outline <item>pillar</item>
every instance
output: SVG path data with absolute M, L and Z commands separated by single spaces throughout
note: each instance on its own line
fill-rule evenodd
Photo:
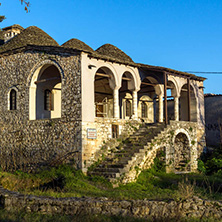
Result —
M 190 101 L 191 103 L 190 93 L 191 95 L 190 88 L 190 80 L 188 77 L 187 82 L 187 94 L 188 108 L 188 121 L 191 121 L 191 106 Z
M 179 121 L 179 97 L 174 97 L 174 116 L 176 121 Z
M 119 90 L 118 89 L 114 89 L 113 91 L 114 105 L 113 103 L 114 111 L 114 118 L 119 118 Z
M 157 97 L 159 97 L 159 122 L 161 122 L 162 124 L 163 120 L 163 95 L 161 94 Z
M 132 109 L 133 113 L 133 118 L 137 119 L 138 115 L 137 110 L 137 99 L 138 101 L 137 96 L 137 91 L 133 91 L 132 95 L 133 99 L 133 107 L 132 105 L 133 111 Z

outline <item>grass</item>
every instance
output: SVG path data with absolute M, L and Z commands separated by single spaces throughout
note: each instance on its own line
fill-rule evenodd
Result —
M 113 188 L 111 183 L 102 177 L 94 176 L 86 176 L 80 171 L 66 165 L 63 165 L 56 168 L 52 168 L 47 170 L 44 170 L 36 174 L 30 174 L 18 171 L 11 173 L 0 171 L 0 184 L 7 189 L 27 194 L 57 197 L 82 197 L 86 196 L 93 197 L 106 197 L 117 200 L 142 199 L 159 199 L 163 200 L 172 199 L 185 199 L 194 195 L 209 199 L 222 200 L 222 178 L 218 176 L 209 176 L 198 174 L 179 175 L 173 174 L 167 174 L 161 171 L 153 169 L 143 171 L 139 176 L 136 182 L 129 183 L 125 185 L 120 185 L 119 187 Z
M 102 177 L 94 176 L 86 176 L 80 171 L 75 169 L 70 166 L 64 165 L 39 172 L 35 174 L 30 174 L 19 171 L 12 173 L 0 171 L 0 184 L 5 188 L 11 190 L 18 191 L 22 193 L 45 196 L 60 197 L 82 197 L 86 196 L 93 197 L 106 197 L 117 200 L 142 199 L 168 200 L 170 199 L 179 200 L 183 200 L 195 195 L 207 199 L 222 200 L 222 177 L 218 174 L 207 176 L 203 174 L 189 174 L 185 175 L 169 174 L 164 173 L 162 169 L 162 165 L 157 162 L 151 169 L 142 171 L 139 176 L 136 182 L 130 183 L 114 188 L 111 183 Z M 200 221 L 200 219 L 190 218 L 145 218 L 147 219 L 128 217 L 111 216 L 101 215 L 76 215 L 72 216 L 64 215 L 45 215 L 38 213 L 16 212 L 8 212 L 5 210 L 0 208 L 0 221 L 20 221 L 35 222 L 39 221 L 43 222 L 47 221 L 70 222 L 68 221 L 79 222 L 83 221 L 86 222 L 115 222 L 119 221 L 126 222 L 164 222 L 176 221 L 189 222 Z M 213 218 L 202 218 L 201 221 L 205 222 L 221 221 Z

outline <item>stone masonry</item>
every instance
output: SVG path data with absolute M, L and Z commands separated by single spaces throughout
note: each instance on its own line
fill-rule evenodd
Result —
M 19 169 L 31 170 L 38 165 L 44 165 L 47 163 L 54 163 L 64 158 L 68 155 L 72 155 L 76 166 L 81 167 L 81 111 L 80 56 L 77 54 L 57 53 L 49 53 L 45 54 L 43 49 L 43 52 L 35 51 L 28 51 L 0 57 L 0 71 L 1 75 L 0 92 L 0 98 L 1 102 L 0 111 L 0 145 L 1 149 L 0 153 L 1 165 L 3 169 Z M 46 60 L 59 65 L 63 71 L 62 86 L 62 96 L 61 119 L 55 119 L 29 120 L 29 89 L 30 79 L 33 72 L 33 67 L 36 67 Z M 11 86 L 18 88 L 17 103 L 17 110 L 8 110 L 8 95 Z
M 110 200 L 107 198 L 86 198 L 88 197 L 78 198 L 74 197 L 70 198 L 39 197 L 31 195 L 25 195 L 15 192 L 13 192 L 0 188 L 0 202 L 2 207 L 7 210 L 23 210 L 27 212 L 36 212 L 46 214 L 82 215 L 92 214 L 96 215 L 101 214 L 112 216 L 116 216 L 142 218 L 153 218 L 165 220 L 174 218 L 178 220 L 182 218 L 188 218 L 193 217 L 202 219 L 203 218 L 213 218 L 218 220 L 222 218 L 222 203 L 219 201 L 215 201 L 205 200 L 195 197 L 184 200 L 177 200 L 179 201 L 171 200 L 162 201 L 150 200 Z

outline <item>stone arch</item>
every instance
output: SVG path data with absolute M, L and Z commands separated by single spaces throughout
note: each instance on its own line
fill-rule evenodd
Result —
M 153 101 L 152 105 L 153 107 L 153 119 L 152 117 L 153 122 L 161 122 L 163 121 L 162 114 L 163 111 L 161 107 L 162 107 L 163 103 L 163 98 L 164 88 L 163 84 L 159 84 L 161 83 L 157 79 L 152 76 L 143 76 L 141 83 L 140 89 L 138 93 L 139 98 L 140 97 L 144 95 L 148 95 Z
M 173 76 L 169 75 L 168 76 L 168 82 L 171 82 L 173 84 L 174 88 L 172 92 L 172 96 L 175 97 L 179 97 L 180 91 L 179 90 L 179 86 L 177 81 Z
M 128 71 L 124 71 L 122 75 L 121 76 L 121 86 L 119 90 L 119 91 L 120 111 L 122 120 L 123 119 L 126 119 L 133 118 L 133 116 L 137 116 L 137 111 L 135 110 L 136 113 L 134 113 L 133 102 L 137 105 L 137 96 L 135 101 L 133 101 L 133 95 L 131 94 L 135 93 L 137 94 L 136 89 L 137 91 L 138 86 L 137 85 L 137 81 L 135 76 L 134 73 Z
M 179 120 L 179 115 L 178 106 L 179 94 L 178 87 L 177 83 L 174 78 L 168 78 L 167 85 L 167 112 L 168 120 Z
M 34 86 L 34 82 L 37 81 L 39 71 L 43 68 L 42 72 L 46 67 L 45 65 L 54 65 L 58 69 L 61 76 L 61 78 L 64 82 L 65 75 L 64 77 L 64 72 L 63 70 L 57 61 L 49 59 L 46 59 L 42 61 L 37 63 L 38 64 L 35 64 L 31 70 L 30 74 L 28 75 L 27 82 L 27 87 Z
M 29 120 L 39 119 L 43 119 L 60 118 L 61 116 L 61 96 L 62 84 L 62 80 L 64 76 L 61 67 L 55 62 L 51 60 L 44 60 L 33 68 L 29 88 Z M 49 89 L 51 93 L 50 106 L 50 110 L 45 110 L 45 90 Z
M 121 75 L 121 81 L 123 78 L 124 77 L 129 79 L 131 79 L 126 82 L 127 84 L 127 86 L 128 90 L 133 91 L 137 88 L 136 85 L 136 80 L 135 76 L 130 72 L 126 71 Z M 122 87 L 122 84 L 121 85 Z
M 191 170 L 191 143 L 189 134 L 184 129 L 180 129 L 176 131 L 174 136 L 173 139 L 173 149 L 172 156 L 174 171 L 179 172 L 186 172 Z
M 94 78 L 94 93 L 95 113 L 96 117 L 107 117 L 112 118 L 114 114 L 113 109 L 114 109 L 113 102 L 113 91 L 116 87 L 117 81 L 114 74 L 108 67 L 104 66 L 102 66 L 96 70 Z
M 109 84 L 111 89 L 115 89 L 115 88 L 119 87 L 119 83 L 117 73 L 113 66 L 112 66 L 109 64 L 104 64 L 106 65 L 102 65 L 97 68 L 94 73 L 94 80 L 96 76 L 96 73 L 97 75 L 98 71 L 103 70 L 104 74 L 110 75 L 109 76 Z
M 181 88 L 180 93 L 179 106 L 180 120 L 183 121 L 188 121 L 188 99 L 187 90 L 188 92 L 187 84 L 184 84 Z M 195 88 L 193 84 L 190 84 L 190 109 L 191 117 L 190 121 L 196 122 L 197 120 L 197 100 L 196 95 Z
M 129 88 L 131 91 L 135 91 L 133 90 L 138 91 L 140 88 L 140 84 L 141 82 L 139 74 L 132 69 L 127 67 L 121 75 L 119 79 L 121 80 L 119 81 L 122 81 L 122 77 L 125 75 L 129 78 L 133 79 L 132 80 L 128 82 L 129 86 Z

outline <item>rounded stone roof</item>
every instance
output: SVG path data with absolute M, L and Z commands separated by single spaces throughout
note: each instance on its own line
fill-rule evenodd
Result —
M 13 24 L 15 25 L 8 26 L 1 29 L 4 30 L 4 31 L 10 29 L 14 28 L 19 29 L 22 31 L 23 29 L 24 31 L 24 28 L 18 24 Z
M 94 50 L 89 46 L 80 40 L 78 39 L 72 38 L 74 39 L 71 39 L 61 45 L 62 47 L 76 49 L 82 51 L 90 52 L 94 52 Z
M 50 36 L 42 30 L 39 28 L 35 26 L 30 26 L 22 31 L 22 32 L 11 39 L 3 45 L 0 48 L 0 52 L 7 51 L 22 47 L 29 45 L 46 46 L 59 46 L 59 44 Z
M 111 44 L 105 44 L 103 45 L 96 50 L 96 52 L 102 55 L 110 57 L 116 60 L 127 62 L 133 63 L 133 60 L 125 53 L 121 50 L 115 46 Z

